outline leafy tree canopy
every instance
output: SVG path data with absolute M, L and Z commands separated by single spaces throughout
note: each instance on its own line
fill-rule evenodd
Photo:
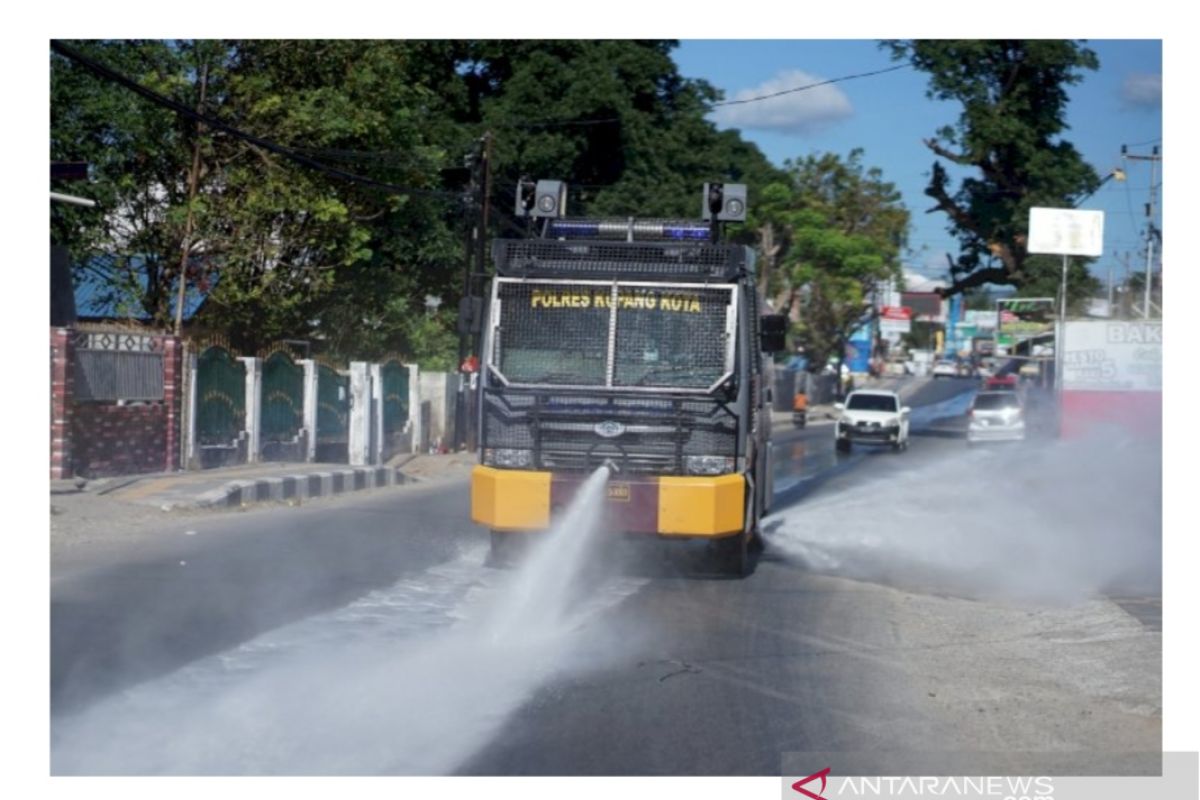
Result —
M 929 75 L 928 97 L 960 103 L 963 110 L 956 122 L 940 129 L 924 142 L 936 157 L 925 193 L 936 202 L 932 210 L 947 214 L 949 231 L 958 238 L 961 252 L 951 268 L 952 285 L 942 293 L 948 296 L 986 283 L 1044 288 L 1059 261 L 1029 257 L 1026 247 L 1029 208 L 1035 206 L 1068 207 L 1097 188 L 1100 178 L 1064 137 L 1068 87 L 1081 81 L 1085 72 L 1099 67 L 1095 53 L 1078 42 L 1058 40 L 911 40 L 883 42 L 895 60 L 906 60 Z M 943 161 L 965 175 L 956 187 Z M 1087 281 L 1072 282 L 1073 293 L 1090 292 Z
M 67 43 L 85 55 L 188 108 L 302 155 L 307 164 L 189 119 L 101 78 L 68 58 L 52 54 L 51 159 L 91 162 L 96 209 L 53 207 L 54 238 L 71 246 L 78 269 L 88 269 L 94 254 L 116 255 L 109 284 L 131 294 L 157 325 L 168 326 L 182 263 L 189 282 L 212 289 L 202 321 L 248 351 L 280 338 L 308 338 L 334 356 L 372 357 L 390 351 L 441 366 L 452 364 L 455 339 L 450 322 L 462 285 L 465 227 L 478 213 L 460 203 L 467 183 L 462 159 L 491 131 L 493 235 L 512 233 L 512 197 L 519 176 L 563 179 L 572 185 L 571 213 L 697 216 L 703 181 L 738 180 L 759 188 L 782 174 L 735 131 L 719 132 L 703 117 L 717 94 L 710 85 L 679 76 L 668 41 L 100 41 Z M 399 192 L 329 174 L 334 169 L 413 190 Z M 146 264 L 143 283 L 118 274 L 136 254 Z M 196 198 L 190 199 L 188 180 L 198 147 Z M 426 314 L 424 297 L 440 297 L 443 311 Z
M 862 165 L 863 152 L 856 148 L 845 158 L 828 153 L 786 162 L 787 182 L 768 184 L 752 219 L 762 239 L 773 244 L 764 257 L 773 263 L 767 289 L 786 313 L 796 311 L 795 342 L 804 348 L 814 369 L 823 366 L 831 355 L 840 355 L 845 339 L 872 311 L 870 292 L 878 281 L 901 278 L 899 254 L 906 240 L 909 216 L 894 185 L 884 180 L 880 169 Z

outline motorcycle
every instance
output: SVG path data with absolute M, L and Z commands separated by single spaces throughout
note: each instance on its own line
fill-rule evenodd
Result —
M 794 427 L 799 428 L 805 427 L 807 418 L 807 399 L 806 395 L 801 393 L 794 396 L 793 411 L 793 423 Z

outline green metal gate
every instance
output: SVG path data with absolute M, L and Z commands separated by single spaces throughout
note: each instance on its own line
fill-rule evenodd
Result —
M 197 359 L 196 410 L 196 438 L 199 446 L 220 446 L 229 445 L 238 438 L 245 426 L 245 367 L 229 351 L 217 346 L 212 346 L 203 351 Z
M 383 431 L 385 435 L 401 432 L 408 419 L 409 413 L 409 377 L 408 368 L 395 359 L 385 363 L 381 368 L 381 373 L 383 388 Z
M 317 437 L 318 443 L 342 443 L 348 441 L 349 418 L 349 377 L 326 365 L 320 364 L 318 368 L 318 378 Z
M 277 351 L 263 361 L 262 375 L 261 437 L 263 442 L 289 442 L 295 439 L 303 426 L 303 396 L 304 370 L 285 352 Z

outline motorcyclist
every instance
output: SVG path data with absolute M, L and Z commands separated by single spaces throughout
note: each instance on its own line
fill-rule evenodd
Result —
M 806 424 L 807 410 L 807 396 L 805 392 L 801 391 L 794 394 L 793 407 L 793 422 L 795 427 L 804 427 Z

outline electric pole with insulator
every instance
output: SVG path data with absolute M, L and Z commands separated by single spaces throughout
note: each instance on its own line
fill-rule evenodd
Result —
M 1143 319 L 1149 319 L 1151 307 L 1152 277 L 1155 239 L 1162 235 L 1154 223 L 1154 217 L 1157 195 L 1157 168 L 1162 159 L 1157 145 L 1153 147 L 1150 155 L 1141 155 L 1129 154 L 1127 145 L 1122 145 L 1121 151 L 1123 159 L 1138 161 L 1149 161 L 1151 166 L 1150 190 L 1150 199 L 1145 208 L 1147 221 L 1146 264 L 1146 270 L 1144 292 Z

